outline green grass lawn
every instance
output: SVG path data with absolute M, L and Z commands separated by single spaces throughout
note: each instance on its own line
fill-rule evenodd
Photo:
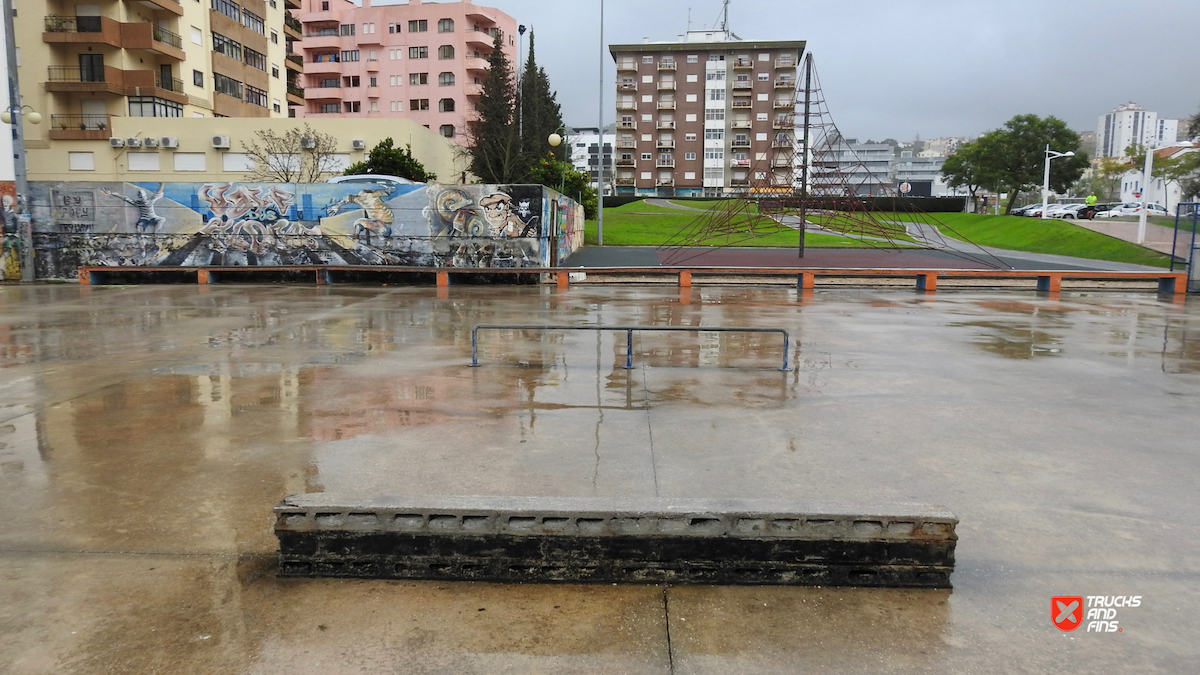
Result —
M 1128 242 L 1095 232 L 1063 220 L 1046 220 L 1031 218 L 960 213 L 939 213 L 932 216 L 947 227 L 941 228 L 944 235 L 986 246 L 1021 251 L 1061 255 L 1163 267 L 1170 266 L 1169 256 Z M 916 220 L 909 214 L 895 214 L 897 220 Z

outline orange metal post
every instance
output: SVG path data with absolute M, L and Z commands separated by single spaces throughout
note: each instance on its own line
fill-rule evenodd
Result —
M 691 271 L 679 271 L 679 287 L 690 287 L 692 284 Z
M 203 269 L 199 269 L 197 272 L 197 284 L 210 284 L 210 275 L 208 270 Z
M 436 286 L 440 288 L 444 288 L 449 286 L 449 281 L 448 272 L 440 271 L 436 273 Z
M 569 285 L 569 273 L 564 272 L 560 272 L 555 275 L 556 277 L 556 285 L 559 290 L 566 290 Z

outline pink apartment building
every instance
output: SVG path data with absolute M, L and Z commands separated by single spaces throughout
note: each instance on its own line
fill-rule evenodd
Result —
M 303 25 L 303 38 L 298 42 L 303 59 L 304 106 L 297 110 L 296 117 L 386 117 L 409 118 L 450 138 L 460 137 L 473 116 L 493 44 L 493 35 L 499 30 L 511 63 L 517 62 L 517 21 L 502 12 L 463 1 L 434 3 L 411 0 L 406 4 L 372 6 L 370 0 L 363 0 L 361 7 L 348 0 L 302 0 L 297 18 Z

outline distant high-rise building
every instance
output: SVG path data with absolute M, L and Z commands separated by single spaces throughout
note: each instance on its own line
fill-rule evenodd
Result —
M 1135 103 L 1130 102 L 1099 118 L 1096 133 L 1096 157 L 1123 157 L 1131 145 L 1162 147 L 1176 142 L 1179 121 L 1172 119 L 1159 119 L 1157 112 L 1146 111 Z
M 615 134 L 607 131 L 601 136 L 598 128 L 578 127 L 570 129 L 569 140 L 571 144 L 570 160 L 577 171 L 588 173 L 591 178 L 591 184 L 596 188 L 602 161 L 604 169 L 604 182 L 605 194 L 612 194 L 612 157 Z M 601 144 L 603 148 L 601 155 Z
M 511 63 L 517 67 L 517 25 L 515 19 L 496 9 L 477 6 L 468 1 L 429 3 L 413 0 L 401 5 L 372 6 L 371 0 L 362 0 L 362 7 L 348 0 L 301 0 L 300 20 L 304 33 L 299 45 L 303 53 L 305 105 L 296 116 L 387 117 L 412 119 L 448 138 L 459 138 L 473 117 L 497 31 Z
M 616 99 L 617 121 L 615 159 L 617 193 L 648 195 L 711 196 L 747 190 L 750 185 L 776 185 L 789 191 L 793 188 L 797 73 L 805 47 L 805 41 L 763 41 L 741 40 L 727 30 L 689 31 L 683 41 L 617 45 L 609 45 L 617 67 Z

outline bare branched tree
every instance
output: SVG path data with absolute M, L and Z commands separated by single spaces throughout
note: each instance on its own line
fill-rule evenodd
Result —
M 255 169 L 245 175 L 247 180 L 259 182 L 306 183 L 321 182 L 324 178 L 341 173 L 336 161 L 337 141 L 333 136 L 316 131 L 307 123 L 301 128 L 294 127 L 282 133 L 269 129 L 254 131 L 255 139 L 249 143 L 241 143 L 244 152 L 255 161 Z

